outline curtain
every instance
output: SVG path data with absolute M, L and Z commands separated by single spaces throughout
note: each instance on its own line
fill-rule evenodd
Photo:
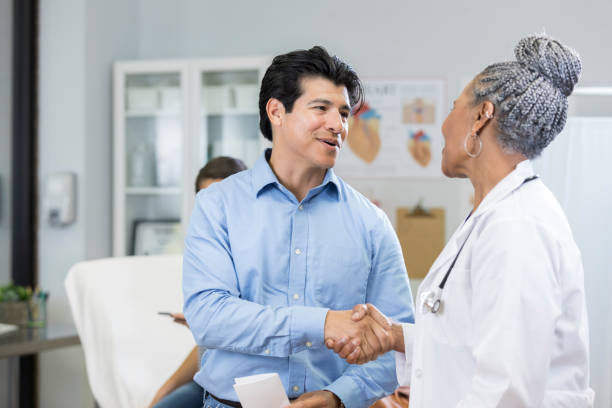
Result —
M 596 393 L 595 408 L 612 408 L 612 191 L 612 118 L 581 118 L 569 118 L 564 131 L 560 134 L 534 163 L 535 169 L 560 202 L 567 216 L 573 232 L 575 240 L 582 254 L 585 278 L 585 288 L 590 330 L 590 383 Z

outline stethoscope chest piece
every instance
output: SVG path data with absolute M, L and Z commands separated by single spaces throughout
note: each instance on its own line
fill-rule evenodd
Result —
M 441 290 L 432 290 L 422 293 L 421 299 L 423 314 L 430 312 L 436 315 L 440 311 L 443 306 L 441 296 Z

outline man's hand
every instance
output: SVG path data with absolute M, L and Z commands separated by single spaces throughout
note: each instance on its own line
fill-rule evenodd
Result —
M 303 394 L 290 405 L 291 408 L 339 408 L 341 405 L 341 401 L 336 395 L 329 391 L 325 390 L 321 390 L 319 391 L 309 392 Z
M 353 309 L 351 319 L 355 322 L 359 322 L 367 318 L 371 319 L 386 330 L 388 334 L 387 340 L 382 346 L 378 354 L 383 354 L 391 350 L 396 349 L 401 346 L 401 350 L 403 350 L 403 332 L 400 325 L 392 324 L 391 320 L 388 318 L 374 306 L 370 304 L 358 304 Z M 349 340 L 345 336 L 337 340 L 330 339 L 325 341 L 328 348 L 333 349 L 340 357 L 345 359 L 349 364 L 363 364 L 377 357 L 363 351 L 355 341 Z
M 379 321 L 375 320 L 367 313 L 360 313 L 355 311 L 329 311 L 326 318 L 324 332 L 325 341 L 328 348 L 333 348 L 338 347 L 338 352 L 345 346 L 348 346 L 345 351 L 345 355 L 338 353 L 344 358 L 350 363 L 355 362 L 362 363 L 376 359 L 379 355 L 384 353 L 392 347 L 392 340 L 389 333 L 391 326 L 388 320 L 379 319 Z

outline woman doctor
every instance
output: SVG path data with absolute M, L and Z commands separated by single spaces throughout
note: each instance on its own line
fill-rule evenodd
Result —
M 588 327 L 584 293 L 581 257 L 566 218 L 556 199 L 534 172 L 531 163 L 565 126 L 568 100 L 581 72 L 581 62 L 575 51 L 542 34 L 522 39 L 515 48 L 516 60 L 490 65 L 474 78 L 457 99 L 442 128 L 445 141 L 441 168 L 447 177 L 469 178 L 474 188 L 474 206 L 472 212 L 453 235 L 417 291 L 416 323 L 389 326 L 397 359 L 397 374 L 400 385 L 410 385 L 410 408 L 457 407 L 564 407 L 579 408 L 592 406 L 594 394 L 589 385 Z M 354 342 L 345 339 L 329 345 L 350 363 L 362 363 L 377 356 L 367 355 Z M 382 321 L 386 320 L 373 305 L 355 307 L 355 321 L 369 313 Z

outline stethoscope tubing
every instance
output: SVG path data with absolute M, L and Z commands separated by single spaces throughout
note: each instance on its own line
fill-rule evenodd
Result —
M 441 308 L 442 304 L 442 300 L 441 298 L 443 290 L 451 272 L 465 245 L 469 239 L 470 235 L 474 228 L 472 228 L 468 233 L 466 238 L 459 249 L 456 255 L 444 276 L 438 286 L 439 291 L 437 291 L 437 295 L 433 298 L 433 302 L 429 302 L 425 301 L 424 304 L 431 312 L 431 313 L 436 314 Z M 534 175 L 525 179 L 521 184 L 519 188 L 525 184 L 538 178 L 540 176 Z M 464 223 L 468 221 L 472 214 L 472 211 L 466 218 Z

